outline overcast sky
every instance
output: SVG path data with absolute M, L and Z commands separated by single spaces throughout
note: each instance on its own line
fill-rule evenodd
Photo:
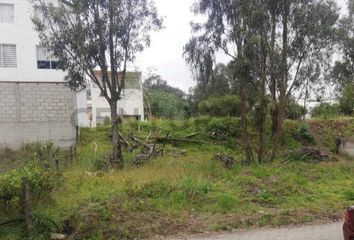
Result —
M 165 18 L 164 23 L 165 28 L 159 32 L 152 35 L 152 45 L 141 54 L 135 64 L 139 70 L 143 72 L 143 76 L 146 76 L 150 69 L 154 70 L 158 74 L 162 76 L 171 85 L 179 88 L 187 92 L 189 88 L 196 84 L 192 77 L 190 70 L 182 56 L 183 50 L 183 46 L 187 43 L 191 36 L 190 22 L 196 18 L 190 10 L 192 4 L 195 0 L 155 0 L 156 5 L 160 15 Z M 344 8 L 346 0 L 337 0 L 339 5 Z

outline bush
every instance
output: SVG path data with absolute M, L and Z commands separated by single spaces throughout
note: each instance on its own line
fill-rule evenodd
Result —
M 226 118 L 215 118 L 211 119 L 207 126 L 207 130 L 211 133 L 211 137 L 212 136 L 218 140 L 225 140 L 229 137 L 236 137 L 241 135 L 240 122 L 240 118 L 235 118 L 230 117 Z
M 22 185 L 22 178 L 26 177 L 29 181 L 32 198 L 35 200 L 32 202 L 38 202 L 40 198 L 45 196 L 52 191 L 59 181 L 58 178 L 59 176 L 53 171 L 49 169 L 45 169 L 35 162 L 33 162 L 23 167 L 9 172 L 0 176 L 0 208 L 5 214 L 10 214 L 21 209 L 20 205 L 20 201 Z
M 321 104 L 314 108 L 311 113 L 312 117 L 317 118 L 329 118 L 337 116 L 340 114 L 340 106 L 337 104 L 321 103 Z
M 354 85 L 352 84 L 347 84 L 343 90 L 341 94 L 340 102 L 339 106 L 340 110 L 341 113 L 345 115 L 352 115 L 354 112 Z
M 302 119 L 303 116 L 307 114 L 307 109 L 303 106 L 302 106 L 296 102 L 295 101 L 294 99 L 290 99 L 288 102 L 285 112 L 285 115 L 287 119 L 294 120 L 298 120 Z
M 226 96 L 210 98 L 206 100 L 199 103 L 198 108 L 200 113 L 203 114 L 216 117 L 238 116 L 240 115 L 240 101 L 238 97 L 233 95 L 226 95 Z
M 315 142 L 314 137 L 313 138 L 311 131 L 310 133 L 310 129 L 308 125 L 302 124 L 304 125 L 301 125 L 295 137 L 297 138 L 297 140 L 306 142 L 307 143 L 313 143 Z

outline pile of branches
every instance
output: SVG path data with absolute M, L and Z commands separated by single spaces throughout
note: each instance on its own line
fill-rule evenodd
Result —
M 329 160 L 331 156 L 331 153 L 325 150 L 319 148 L 313 147 L 304 147 L 288 152 L 287 155 L 288 155 L 286 159 L 282 164 L 286 164 L 296 160 L 299 161 L 319 162 L 323 162 Z
M 228 156 L 220 153 L 217 153 L 214 157 L 214 159 L 219 161 L 223 164 L 225 168 L 230 169 L 231 169 L 235 166 L 236 162 L 234 158 L 232 156 Z
M 140 166 L 145 164 L 150 158 L 158 156 L 164 155 L 165 150 L 166 142 L 161 146 L 158 145 L 157 140 L 152 144 L 150 144 L 146 143 L 139 139 L 134 135 L 133 135 L 131 139 L 136 143 L 144 148 L 142 154 L 140 154 L 133 159 L 133 164 L 137 166 Z
M 149 133 L 145 140 L 140 139 L 134 135 L 130 139 L 136 144 L 132 146 L 127 144 L 130 142 L 126 141 L 126 145 L 130 150 L 134 150 L 137 148 L 142 147 L 143 150 L 141 154 L 137 155 L 133 160 L 133 164 L 137 166 L 144 165 L 150 158 L 165 155 L 165 148 L 167 144 L 175 145 L 178 143 L 184 143 L 203 144 L 203 142 L 191 139 L 193 137 L 199 133 L 197 132 L 181 138 L 174 137 L 170 137 L 170 134 L 168 134 L 164 137 L 161 137 L 159 132 L 155 136 L 151 136 L 154 134 Z M 183 155 L 186 153 L 182 150 L 181 153 Z

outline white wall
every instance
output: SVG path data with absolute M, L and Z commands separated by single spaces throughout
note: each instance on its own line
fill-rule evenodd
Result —
M 17 68 L 0 68 L 0 82 L 64 82 L 65 73 L 61 70 L 47 69 L 38 69 L 37 64 L 37 50 L 36 48 L 39 44 L 39 39 L 38 34 L 34 29 L 31 19 L 33 13 L 33 9 L 29 0 L 0 0 L 0 3 L 14 4 L 14 23 L 0 23 L 0 44 L 16 44 L 17 58 Z M 78 93 L 76 99 L 73 103 L 74 107 L 77 103 L 77 108 L 86 108 L 86 94 L 82 93 Z M 81 112 L 78 117 L 80 127 L 81 126 L 88 126 L 88 116 Z
M 136 115 L 140 116 L 141 120 L 144 120 L 144 109 L 143 96 L 142 85 L 140 89 L 125 89 L 123 94 L 123 98 L 118 101 L 118 114 L 120 114 L 121 107 L 124 111 L 124 115 L 129 116 L 136 116 Z M 111 109 L 108 103 L 104 97 L 100 96 L 100 90 L 97 86 L 96 88 L 93 83 L 91 83 L 92 101 L 92 123 L 93 127 L 97 127 L 96 117 L 104 117 L 97 114 L 97 109 Z M 135 114 L 134 109 L 138 107 L 139 111 L 138 114 Z M 109 111 L 107 116 L 111 116 Z M 141 78 L 140 81 L 141 84 Z
M 30 0 L 0 0 L 0 3 L 5 3 L 14 4 L 15 23 L 4 23 L 0 24 L 0 43 L 11 44 L 16 44 L 17 52 L 17 68 L 0 68 L 0 81 L 14 81 L 51 82 L 63 82 L 65 74 L 62 70 L 42 69 L 37 69 L 37 56 L 36 47 L 39 43 L 38 35 L 34 30 L 33 24 L 31 20 L 33 9 L 30 4 Z
M 89 127 L 90 124 L 89 121 L 87 110 L 87 100 L 86 91 L 83 91 L 76 94 L 76 102 L 77 116 L 78 126 L 81 127 Z

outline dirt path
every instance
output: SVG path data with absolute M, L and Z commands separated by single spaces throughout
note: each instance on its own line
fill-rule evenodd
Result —
M 337 223 L 334 223 L 318 225 L 313 225 L 297 227 L 293 227 L 274 229 L 266 229 L 256 230 L 245 232 L 240 232 L 220 234 L 207 234 L 195 236 L 178 238 L 171 238 L 170 240 L 184 239 L 189 240 L 242 240 L 303 240 L 343 240 L 342 227 L 342 223 L 341 222 Z

